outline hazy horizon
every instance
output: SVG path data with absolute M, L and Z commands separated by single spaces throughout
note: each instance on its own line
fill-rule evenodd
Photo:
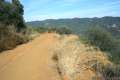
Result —
M 61 19 L 68 18 L 77 18 L 75 17 L 81 18 L 85 18 L 98 17 L 111 16 L 115 16 L 115 17 L 119 16 L 120 12 L 119 10 L 120 8 L 120 1 L 118 0 L 90 0 L 92 1 L 88 0 L 35 0 L 37 1 L 31 0 L 20 0 L 24 7 L 24 12 L 25 10 L 24 17 L 26 22 L 31 21 L 39 21 L 49 19 L 59 19 L 63 18 Z

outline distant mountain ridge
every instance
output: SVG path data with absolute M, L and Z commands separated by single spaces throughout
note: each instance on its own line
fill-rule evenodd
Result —
M 111 17 L 107 16 L 109 17 L 96 18 L 98 17 L 92 18 L 79 18 L 65 19 L 51 19 L 40 21 L 35 21 L 27 22 L 28 27 L 29 26 L 36 27 L 68 27 L 74 32 L 72 33 L 80 34 L 87 30 L 89 27 L 95 26 L 99 26 L 104 28 L 110 32 L 115 36 L 120 37 L 120 17 Z

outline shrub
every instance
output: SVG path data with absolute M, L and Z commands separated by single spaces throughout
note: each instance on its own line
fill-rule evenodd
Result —
M 52 28 L 48 28 L 48 32 L 55 32 L 59 34 L 71 34 L 72 32 L 72 30 L 67 27 L 59 27 L 61 28 L 55 27 L 50 27 Z
M 34 30 L 40 33 L 43 33 L 48 31 L 48 28 L 40 27 L 36 28 L 33 28 Z
M 1 24 L 0 25 L 0 52 L 6 50 L 12 49 L 18 45 L 23 43 L 27 42 L 28 38 L 27 40 L 27 37 L 26 37 L 19 33 L 19 34 L 14 31 L 16 31 L 14 26 L 8 26 Z
M 85 39 L 88 43 L 89 44 L 94 46 L 98 48 L 103 51 L 105 51 L 109 53 L 111 53 L 112 56 L 111 59 L 113 61 L 116 63 L 120 62 L 119 61 L 120 56 L 119 52 L 120 54 L 120 48 L 119 50 L 120 46 L 120 42 L 118 41 L 116 41 L 118 40 L 114 38 L 109 32 L 102 28 L 98 27 L 90 27 L 92 28 L 88 29 L 85 35 L 86 38 Z
M 58 33 L 63 34 L 72 34 L 72 30 L 70 28 L 66 27 L 61 27 L 63 28 L 58 29 Z
M 97 27 L 94 27 L 90 28 L 87 32 L 87 39 L 91 45 L 93 45 L 100 48 L 102 51 L 109 51 L 113 48 L 115 47 L 115 42 L 114 38 L 110 35 L 110 33 L 101 28 Z
M 49 33 L 54 32 L 58 33 L 59 34 L 72 34 L 72 30 L 67 27 L 47 27 L 49 28 L 45 27 L 39 27 L 37 28 L 33 28 L 34 30 L 40 33 L 49 32 Z

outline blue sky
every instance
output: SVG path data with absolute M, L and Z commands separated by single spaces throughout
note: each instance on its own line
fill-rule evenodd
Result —
M 88 17 L 95 17 L 112 16 L 120 16 L 120 0 L 20 0 L 21 2 L 24 6 L 25 14 L 24 12 L 24 17 L 26 21 L 33 21 L 38 20 L 53 19 L 64 18 L 68 18 L 81 17 L 79 18 Z

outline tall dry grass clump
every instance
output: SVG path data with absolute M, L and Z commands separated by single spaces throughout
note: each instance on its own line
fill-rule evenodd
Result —
M 103 80 L 102 72 L 101 74 L 100 71 L 103 67 L 106 67 L 112 65 L 112 64 L 109 60 L 106 54 L 102 52 L 99 50 L 95 50 L 95 49 L 91 47 L 87 47 L 79 41 L 76 39 L 78 39 L 77 36 L 69 35 L 71 36 L 66 36 L 62 37 L 59 44 L 57 45 L 56 46 L 55 53 L 53 57 L 53 58 L 56 62 L 57 63 L 57 67 L 58 71 L 61 76 L 63 80 Z

